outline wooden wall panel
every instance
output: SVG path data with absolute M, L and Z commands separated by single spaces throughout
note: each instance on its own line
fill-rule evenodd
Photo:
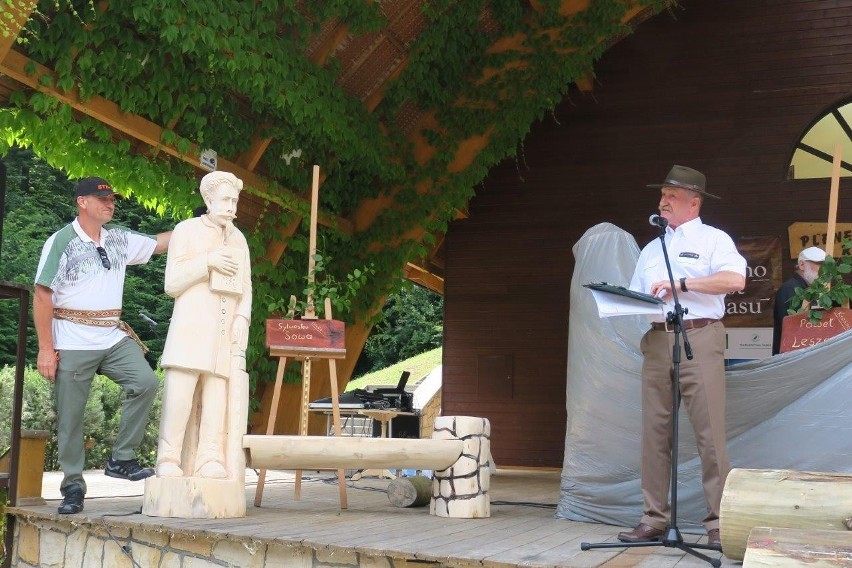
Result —
M 600 222 L 612 222 L 633 234 L 642 246 L 655 236 L 646 218 L 656 210 L 659 191 L 644 188 L 646 183 L 659 183 L 673 163 L 691 166 L 708 175 L 708 189 L 724 199 L 706 202 L 702 218 L 736 236 L 779 235 L 785 245 L 785 279 L 793 272 L 787 245 L 787 226 L 796 221 L 826 221 L 829 180 L 788 181 L 785 173 L 796 142 L 814 119 L 828 108 L 852 96 L 852 3 L 824 0 L 683 0 L 675 18 L 665 12 L 642 24 L 635 33 L 611 48 L 597 65 L 595 91 L 588 95 L 572 89 L 551 116 L 536 125 L 525 141 L 518 165 L 511 159 L 493 169 L 471 203 L 469 218 L 452 223 L 446 242 L 445 328 L 443 414 L 486 416 L 492 421 L 492 449 L 497 466 L 561 466 L 563 458 L 569 285 L 573 268 L 571 247 L 586 230 Z M 479 357 L 512 356 L 514 379 L 512 400 L 484 400 L 477 391 Z M 841 221 L 852 222 L 852 187 L 847 177 L 841 184 Z

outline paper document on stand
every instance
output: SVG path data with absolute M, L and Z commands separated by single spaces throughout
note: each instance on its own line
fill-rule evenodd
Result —
M 590 289 L 598 308 L 599 317 L 608 317 L 628 315 L 649 315 L 658 316 L 660 320 L 665 320 L 664 304 L 654 304 L 625 296 L 604 292 L 594 289 Z

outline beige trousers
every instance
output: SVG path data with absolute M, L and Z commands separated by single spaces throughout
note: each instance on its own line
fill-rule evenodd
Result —
M 708 513 L 703 522 L 706 530 L 719 529 L 719 512 L 723 487 L 730 468 L 726 444 L 725 419 L 726 388 L 724 366 L 725 327 L 718 322 L 703 327 L 686 331 L 695 357 L 691 361 L 686 358 L 681 340 L 680 387 L 683 405 L 686 409 L 693 428 L 702 467 L 703 487 Z M 673 333 L 650 330 L 644 336 L 640 345 L 644 358 L 642 370 L 642 404 L 643 418 L 641 470 L 644 513 L 641 522 L 658 529 L 668 528 L 671 514 L 669 499 L 671 474 L 671 460 L 673 405 Z M 685 425 L 681 423 L 678 430 L 682 432 Z

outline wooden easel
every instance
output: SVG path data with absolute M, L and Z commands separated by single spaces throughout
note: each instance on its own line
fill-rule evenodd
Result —
M 345 358 L 344 329 L 342 322 L 332 320 L 331 299 L 325 298 L 324 306 L 325 320 L 317 320 L 314 299 L 309 292 L 305 313 L 300 320 L 267 320 L 267 344 L 271 355 L 279 358 L 270 411 L 265 435 L 273 435 L 284 373 L 288 358 L 302 360 L 302 388 L 300 404 L 299 435 L 304 436 L 308 435 L 308 411 L 310 400 L 310 378 L 312 361 L 316 359 L 328 360 L 334 431 L 336 437 L 342 435 L 337 379 L 336 360 Z M 319 175 L 319 166 L 314 165 L 313 172 L 309 252 L 308 287 L 310 291 L 314 282 Z M 348 508 L 344 469 L 337 469 L 341 509 Z M 254 505 L 260 507 L 265 483 L 266 469 L 261 469 L 259 473 Z M 300 500 L 302 470 L 296 470 L 294 498 Z M 287 318 L 293 318 L 292 309 Z

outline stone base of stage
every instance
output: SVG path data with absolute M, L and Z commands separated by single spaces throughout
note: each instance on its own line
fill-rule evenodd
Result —
M 352 551 L 330 550 L 324 547 L 316 548 L 234 536 L 224 538 L 221 533 L 207 538 L 198 534 L 156 530 L 149 527 L 128 528 L 99 522 L 80 522 L 79 518 L 68 520 L 18 516 L 15 527 L 15 545 L 11 558 L 11 566 L 18 568 L 49 567 L 53 568 L 108 567 L 119 568 L 136 566 L 166 568 L 221 566 L 232 566 L 244 568 L 269 568 L 285 566 L 289 568 L 308 568 L 322 566 L 352 566 L 382 568 L 403 568 L 410 565 L 405 559 L 371 555 Z

